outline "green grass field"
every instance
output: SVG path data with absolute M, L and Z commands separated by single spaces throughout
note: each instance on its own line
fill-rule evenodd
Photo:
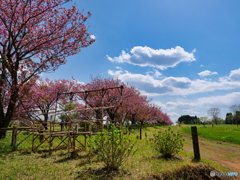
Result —
M 121 167 L 119 171 L 109 173 L 104 170 L 102 162 L 97 161 L 96 157 L 93 157 L 90 164 L 88 160 L 88 151 L 83 149 L 81 150 L 77 159 L 67 159 L 67 148 L 53 152 L 51 156 L 48 155 L 48 143 L 44 144 L 36 153 L 31 152 L 31 148 L 32 144 L 31 137 L 21 144 L 16 151 L 12 151 L 12 146 L 10 146 L 11 140 L 11 133 L 8 133 L 7 138 L 3 140 L 0 140 L 0 167 L 1 171 L 0 175 L 0 179 L 77 179 L 142 179 L 146 179 L 156 177 L 167 177 L 167 179 L 175 179 L 178 177 L 185 177 L 197 175 L 199 169 L 209 174 L 210 170 L 215 169 L 222 172 L 230 172 L 229 168 L 220 165 L 216 163 L 203 158 L 201 162 L 197 163 L 193 162 L 193 154 L 182 151 L 173 159 L 167 159 L 161 158 L 149 147 L 144 138 L 145 131 L 150 138 L 153 132 L 165 130 L 167 126 L 163 127 L 150 127 L 143 130 L 143 140 L 137 140 L 135 136 L 139 134 L 139 130 L 132 130 L 130 137 L 135 141 L 137 141 L 135 148 L 139 148 L 139 151 Z M 21 133 L 18 137 L 18 141 L 28 136 Z M 173 130 L 177 131 L 178 127 L 173 125 Z M 58 140 L 56 139 L 52 145 L 56 145 Z M 79 140 L 83 141 L 83 136 Z M 35 143 L 38 143 L 38 138 Z M 196 168 L 193 170 L 190 168 Z
M 203 125 L 197 125 L 197 131 L 199 136 L 202 137 L 214 140 L 226 142 L 238 144 L 240 144 L 240 126 L 238 127 L 235 125 L 225 125 L 221 124 L 219 125 L 214 125 L 214 127 L 211 126 L 213 125 L 206 125 L 206 127 L 205 129 Z M 189 125 L 182 125 L 181 131 L 187 133 L 191 134 L 191 126 Z

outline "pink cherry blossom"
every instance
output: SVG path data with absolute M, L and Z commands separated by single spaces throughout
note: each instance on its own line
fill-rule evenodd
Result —
M 16 104 L 19 99 L 18 94 L 23 85 L 25 84 L 33 78 L 37 79 L 39 74 L 43 72 L 48 72 L 56 70 L 60 65 L 65 64 L 67 60 L 66 57 L 79 53 L 83 47 L 87 47 L 92 44 L 95 40 L 90 38 L 90 36 L 84 23 L 92 13 L 88 12 L 88 16 L 84 16 L 74 5 L 69 10 L 62 6 L 71 0 L 33 0 L 29 1 L 23 0 L 0 0 L 0 12 L 1 16 L 0 21 L 0 100 L 0 128 L 8 126 L 13 115 Z M 4 138 L 6 136 L 6 132 L 0 130 L 0 138 Z

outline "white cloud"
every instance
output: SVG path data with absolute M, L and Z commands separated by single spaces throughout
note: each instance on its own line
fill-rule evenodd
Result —
M 122 69 L 122 68 L 117 66 L 116 69 Z
M 240 81 L 240 68 L 236 70 L 232 70 L 230 73 L 229 78 L 233 81 Z
M 152 101 L 152 103 L 162 108 L 160 109 L 163 110 L 168 110 L 168 107 L 166 106 L 167 105 L 159 101 Z
M 79 81 L 75 79 L 75 80 L 72 81 L 75 82 L 77 84 L 82 84 L 83 85 L 87 83 L 81 82 Z
M 95 35 L 91 34 L 93 35 L 90 35 L 90 39 L 96 39 Z
M 194 115 L 199 114 L 201 113 L 199 112 L 193 111 L 192 109 L 186 109 L 182 111 L 185 112 L 188 114 L 196 114 Z
M 204 70 L 206 71 L 203 71 L 197 74 L 202 77 L 203 77 L 211 75 L 218 74 L 217 72 L 212 72 L 208 70 Z
M 158 101 L 152 102 L 155 104 L 159 106 L 164 110 L 170 111 L 175 110 L 182 110 L 182 112 L 185 112 L 189 114 L 199 114 L 201 113 L 193 110 L 194 109 L 199 109 L 209 107 L 215 107 L 224 108 L 229 107 L 234 104 L 239 104 L 240 94 L 240 92 L 233 92 L 225 95 L 204 97 L 194 100 L 194 104 L 193 102 L 179 101 L 174 102 L 170 101 L 164 104 L 164 103 Z
M 155 78 L 154 75 L 150 75 L 148 72 L 146 75 L 140 74 L 134 74 L 130 72 L 126 71 L 119 70 L 117 71 L 108 70 L 108 74 L 112 76 L 117 77 L 124 82 L 133 85 L 142 90 L 146 93 L 152 94 L 152 96 L 161 95 L 181 95 L 181 96 L 199 93 L 210 92 L 217 90 L 228 90 L 238 88 L 240 88 L 240 83 L 236 81 L 231 81 L 229 77 L 225 77 L 219 78 L 219 81 L 213 81 L 210 79 L 206 79 L 202 80 L 198 79 L 192 80 L 186 77 L 167 77 L 160 80 Z
M 200 67 L 203 67 L 203 65 L 200 65 Z
M 116 71 L 109 70 L 108 73 L 108 74 L 118 78 L 124 82 L 127 82 L 132 85 L 136 85 L 136 87 L 140 89 L 145 91 L 147 93 L 165 93 L 169 91 L 172 91 L 171 87 L 165 86 L 164 87 L 163 83 L 159 80 L 154 79 L 154 77 L 148 74 L 144 75 L 140 74 L 133 74 L 127 71 L 126 70 L 124 74 L 122 70 Z
M 156 49 L 156 50 L 146 46 L 145 47 L 139 46 L 135 46 L 130 51 L 132 55 L 131 55 L 127 53 L 123 50 L 119 57 L 116 57 L 112 58 L 107 55 L 108 60 L 119 63 L 127 63 L 144 67 L 148 66 L 157 68 L 163 70 L 168 68 L 169 67 L 174 67 L 181 62 L 191 62 L 196 60 L 194 57 L 194 52 L 196 52 L 196 48 L 191 52 L 190 53 L 185 51 L 182 47 L 178 46 L 174 48 L 168 49 Z
M 204 97 L 198 99 L 198 104 L 204 105 L 219 106 L 231 106 L 233 104 L 239 104 L 240 92 L 233 92 L 225 95 L 220 96 L 216 96 Z
M 139 90 L 142 95 L 145 95 L 149 97 L 159 96 L 159 94 L 157 93 L 148 93 L 143 90 Z
M 169 112 L 171 113 L 166 113 L 171 117 L 179 117 L 180 115 L 179 114 L 174 112 Z
M 162 75 L 159 71 L 155 70 L 154 76 L 157 77 L 161 76 Z

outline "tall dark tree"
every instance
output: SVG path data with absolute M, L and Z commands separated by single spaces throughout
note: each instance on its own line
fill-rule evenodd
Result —
M 233 105 L 228 109 L 233 113 L 233 123 L 235 124 L 236 122 L 237 126 L 240 118 L 239 113 L 236 113 L 240 111 L 240 105 L 235 105 L 237 104 Z

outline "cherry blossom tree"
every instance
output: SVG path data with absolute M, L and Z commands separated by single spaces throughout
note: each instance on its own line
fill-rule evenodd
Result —
M 143 123 L 150 120 L 154 117 L 156 122 L 169 125 L 173 124 L 168 115 L 163 113 L 160 108 L 155 105 L 149 104 L 151 100 L 147 96 L 141 95 L 140 91 L 134 87 L 126 84 L 122 82 L 118 79 L 108 78 L 102 78 L 98 76 L 94 78 L 92 76 L 91 82 L 83 85 L 81 83 L 78 87 L 79 91 L 84 90 L 90 90 L 115 87 L 123 86 L 122 99 L 123 99 L 122 106 L 122 110 L 119 106 L 121 99 L 120 93 L 116 90 L 110 90 L 106 91 L 103 97 L 103 105 L 105 107 L 114 106 L 118 106 L 117 107 L 104 110 L 104 115 L 102 116 L 107 116 L 109 120 L 114 120 L 119 119 L 123 117 L 123 122 L 127 120 L 131 121 L 133 125 L 137 122 Z M 101 91 L 97 91 L 94 93 L 90 93 L 88 97 L 86 102 L 89 107 L 102 107 L 102 102 L 101 100 L 103 95 Z M 102 115 L 101 109 L 94 111 L 96 115 L 96 119 L 101 119 Z M 78 94 L 79 99 L 84 99 L 83 94 Z
M 31 87 L 35 85 L 37 80 L 36 78 L 31 78 L 30 80 L 21 87 L 18 93 L 18 99 L 15 105 L 15 107 L 13 115 L 11 120 L 13 121 L 19 119 L 19 118 L 21 119 L 21 123 L 23 123 L 29 126 L 31 126 L 32 123 L 28 120 L 25 119 L 30 119 L 32 118 L 32 114 L 28 112 L 37 110 L 31 102 L 29 102 L 29 97 L 33 96 L 34 91 L 31 90 Z M 6 104 L 7 106 L 8 101 L 7 100 L 5 106 Z M 7 98 L 5 99 L 6 101 L 7 99 Z
M 119 109 L 120 101 L 121 97 L 120 94 L 117 89 L 103 90 L 107 88 L 118 87 L 124 84 L 119 81 L 120 80 L 114 80 L 110 78 L 104 78 L 104 79 L 98 76 L 94 77 L 96 78 L 91 77 L 91 82 L 83 85 L 83 84 L 78 86 L 79 91 L 83 90 L 88 91 L 99 89 L 104 89 L 100 91 L 88 92 L 88 95 L 81 93 L 77 94 L 77 97 L 85 102 L 90 108 L 99 107 L 99 109 L 94 109 L 95 118 L 98 119 L 102 119 L 102 117 L 109 116 L 113 121 L 116 113 Z M 108 107 L 111 106 L 119 106 L 117 107 L 101 111 L 100 107 Z M 95 124 L 100 125 L 101 123 L 100 121 Z
M 74 91 L 74 89 L 76 86 L 75 79 L 74 79 L 70 81 L 63 79 L 62 79 L 51 81 L 47 78 L 46 79 L 46 80 L 41 79 L 39 80 L 32 86 L 27 95 L 24 102 L 15 110 L 17 114 L 21 114 L 21 117 L 27 116 L 32 119 L 33 119 L 33 115 L 36 119 L 36 115 L 41 114 L 43 114 L 43 119 L 41 119 L 38 115 L 37 118 L 38 120 L 42 121 L 44 127 L 47 129 L 47 122 L 49 119 L 49 112 L 51 108 L 52 110 L 56 108 L 57 94 L 57 93 L 61 93 Z M 64 98 L 62 94 L 62 99 L 59 99 L 59 104 L 63 106 L 68 103 L 69 103 L 70 99 L 70 98 L 65 95 L 64 94 Z M 77 99 L 73 99 L 74 102 Z
M 139 111 L 137 115 L 137 122 L 141 124 L 142 126 L 145 122 L 149 122 L 152 116 L 152 115 L 156 110 L 154 109 L 156 109 L 155 105 L 151 104 L 141 104 L 143 105 L 139 106 Z
M 100 107 L 102 106 L 107 107 L 111 106 L 115 106 L 117 107 L 107 109 L 103 111 L 104 115 L 102 116 L 107 116 L 109 120 L 121 120 L 122 116 L 123 117 L 122 122 L 124 122 L 134 110 L 138 110 L 135 106 L 139 104 L 143 104 L 142 100 L 144 100 L 148 97 L 145 96 L 141 98 L 137 98 L 138 96 L 140 97 L 140 93 L 135 87 L 131 86 L 129 86 L 118 79 L 108 78 L 102 78 L 98 76 L 94 78 L 92 76 L 91 82 L 87 84 L 79 86 L 79 89 L 83 89 L 88 91 L 91 90 L 106 88 L 118 87 L 123 86 L 122 97 L 122 108 L 120 108 L 121 97 L 120 90 L 121 89 L 116 89 L 108 90 L 101 92 L 102 91 L 97 91 L 94 93 L 90 93 L 86 101 L 87 104 L 91 107 Z M 102 115 L 102 113 L 101 109 L 97 109 L 99 110 L 95 110 L 96 115 L 96 119 L 101 119 Z M 83 94 L 78 95 L 80 99 L 84 99 L 84 98 Z M 103 103 L 102 100 L 102 96 L 103 98 Z
M 153 124 L 158 123 L 159 123 L 163 125 L 172 125 L 173 123 L 170 119 L 168 115 L 167 114 L 162 112 L 161 107 L 160 107 L 156 105 L 152 106 L 153 109 L 149 118 L 148 122 Z
M 74 5 L 69 10 L 62 6 L 71 0 L 0 0 L 0 84 L 0 128 L 7 127 L 8 126 L 13 115 L 16 103 L 18 99 L 18 93 L 21 87 L 32 78 L 36 78 L 40 73 L 54 71 L 61 65 L 67 62 L 66 57 L 80 52 L 82 48 L 87 47 L 92 44 L 95 40 L 90 38 L 90 36 L 84 23 L 92 13 L 88 12 L 88 16 L 84 16 Z M 0 138 L 6 138 L 6 131 L 0 131 Z
M 162 121 L 160 123 L 164 125 L 172 125 L 175 123 L 172 122 L 170 118 L 167 114 L 168 113 L 162 113 Z
M 152 100 L 147 100 L 147 96 L 141 95 L 140 91 L 139 91 L 136 89 L 135 89 L 133 94 L 129 99 L 129 100 L 125 102 L 125 106 L 124 110 L 126 113 L 126 119 L 129 119 L 133 125 L 134 124 L 138 121 L 140 122 L 141 120 L 142 122 L 148 117 L 143 117 L 146 115 L 148 115 L 148 110 L 144 109 L 148 107 L 148 103 Z

